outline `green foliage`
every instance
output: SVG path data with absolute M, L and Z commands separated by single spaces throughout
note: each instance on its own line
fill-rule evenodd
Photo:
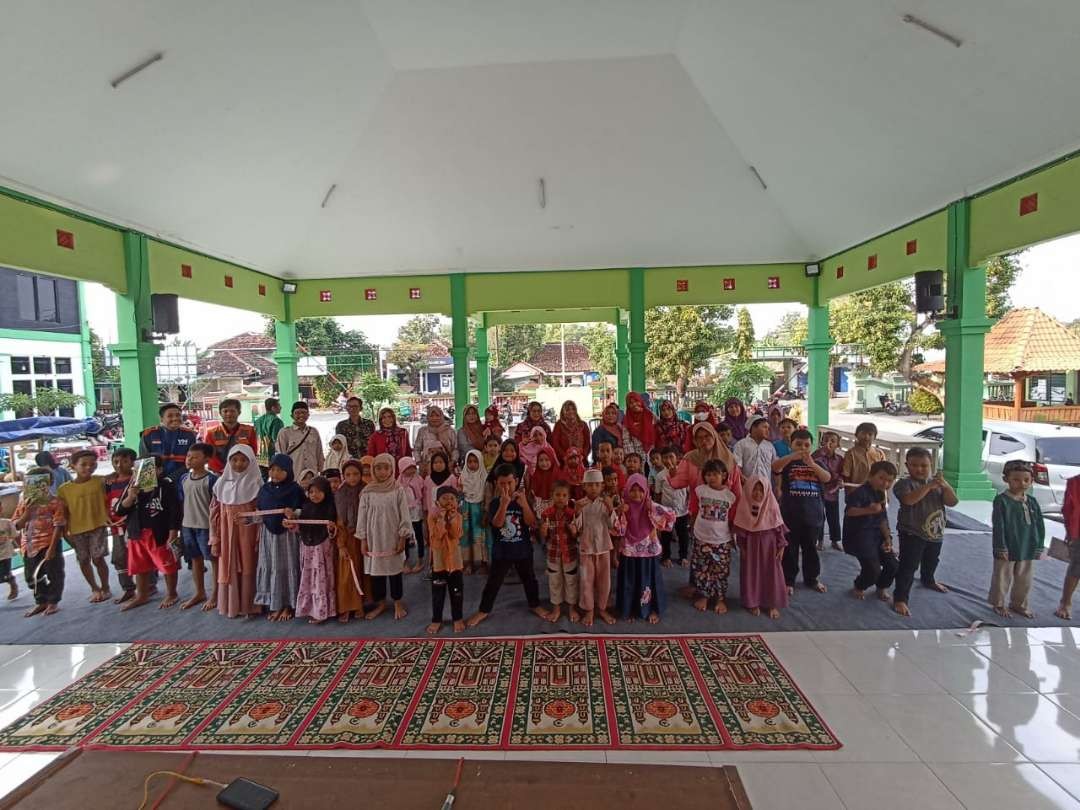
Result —
M 737 317 L 737 324 L 734 339 L 734 352 L 736 361 L 740 363 L 748 363 L 752 361 L 755 338 L 754 326 L 749 311 L 746 307 L 739 307 Z
M 732 397 L 736 397 L 746 402 L 750 400 L 756 387 L 766 383 L 770 383 L 773 379 L 773 372 L 765 365 L 752 362 L 743 362 L 736 360 L 721 376 L 720 381 L 715 388 L 711 398 L 713 404 L 722 406 L 725 401 Z
M 1010 291 L 1023 269 L 1018 258 L 1023 251 L 1004 254 L 991 258 L 986 265 L 987 281 L 987 300 L 986 313 L 989 318 L 998 319 L 1012 309 Z
M 370 414 L 371 418 L 375 418 L 378 410 L 387 405 L 392 405 L 398 400 L 400 393 L 398 384 L 392 380 L 383 380 L 377 373 L 369 372 L 362 375 L 356 389 L 357 393 L 362 399 Z
M 400 373 L 409 384 L 418 387 L 420 372 L 427 366 L 426 357 L 428 346 L 437 339 L 440 322 L 439 315 L 418 315 L 406 321 L 399 329 L 397 337 L 391 347 L 387 357 L 388 361 L 398 367 Z
M 452 323 L 450 320 L 441 319 L 437 332 L 437 339 L 449 347 L 453 346 Z M 468 318 L 466 340 L 469 346 L 475 345 L 475 339 L 476 323 L 472 320 Z
M 377 366 L 377 353 L 361 331 L 344 329 L 334 317 L 319 317 L 303 318 L 296 321 L 297 348 L 300 355 L 326 357 L 328 374 L 315 378 L 314 391 L 318 402 L 324 406 L 331 404 L 342 391 L 350 391 L 358 375 Z M 265 331 L 269 336 L 274 336 L 274 320 L 266 317 Z
M 566 343 L 576 342 L 582 344 L 584 336 L 594 324 L 580 323 L 571 323 L 565 324 L 551 323 L 545 325 L 545 329 L 543 339 L 544 343 L 558 343 L 564 334 Z
M 119 369 L 114 366 L 106 365 L 104 345 L 99 335 L 91 327 L 89 331 L 93 380 L 98 383 L 119 383 Z
M 908 403 L 914 412 L 927 415 L 934 414 L 939 414 L 943 412 L 943 406 L 939 398 L 932 393 L 920 388 L 913 390 L 909 398 Z
M 24 414 L 36 411 L 40 415 L 54 415 L 59 409 L 72 408 L 87 402 L 84 396 L 67 392 L 54 388 L 41 387 L 37 389 L 33 396 L 20 393 L 0 394 L 0 411 L 10 410 L 18 414 Z
M 784 314 L 776 326 L 766 334 L 762 340 L 763 345 L 777 347 L 792 347 L 801 346 L 806 342 L 808 331 L 808 325 L 806 315 L 797 311 L 792 311 Z
M 591 363 L 593 370 L 603 375 L 614 374 L 616 369 L 615 362 L 615 328 L 608 323 L 595 323 L 583 332 L 579 339 L 582 344 L 588 349 Z
M 681 396 L 689 380 L 707 365 L 708 360 L 731 344 L 732 330 L 724 323 L 733 315 L 731 306 L 680 307 L 657 307 L 646 311 L 647 375 L 659 383 L 674 382 L 677 393 Z
M 489 353 L 498 360 L 494 365 L 501 371 L 520 361 L 527 361 L 544 345 L 545 324 L 506 324 L 489 331 Z
M 830 307 L 830 330 L 836 342 L 860 345 L 867 357 L 872 371 L 878 373 L 896 370 L 904 343 L 910 334 L 915 322 L 912 287 L 908 282 L 892 282 L 835 300 Z

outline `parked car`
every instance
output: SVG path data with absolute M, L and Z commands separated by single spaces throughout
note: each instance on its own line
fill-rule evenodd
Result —
M 1032 422 L 985 421 L 983 427 L 983 465 L 993 486 L 1000 492 L 1006 489 L 1002 474 L 1005 463 L 1012 460 L 1023 460 L 1033 464 L 1034 482 L 1032 491 L 1045 515 L 1060 517 L 1067 480 L 1080 473 L 1080 428 Z M 915 434 L 919 438 L 942 441 L 944 437 L 944 425 L 933 425 Z

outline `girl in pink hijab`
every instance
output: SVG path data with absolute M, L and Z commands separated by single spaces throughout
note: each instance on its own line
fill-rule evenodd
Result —
M 780 609 L 788 606 L 788 594 L 781 563 L 784 549 L 787 545 L 786 530 L 771 484 L 760 477 L 750 477 L 743 482 L 742 495 L 737 502 L 733 524 L 740 555 L 740 595 L 743 606 L 753 615 L 759 615 L 762 609 L 766 609 L 770 618 L 780 619 Z
M 659 622 L 666 602 L 666 595 L 661 574 L 661 546 L 658 533 L 671 530 L 676 517 L 673 511 L 654 503 L 650 497 L 647 479 L 638 472 L 629 477 L 623 491 L 623 502 L 618 508 L 622 511 L 626 521 L 626 531 L 619 550 L 620 556 L 617 575 L 616 613 L 626 620 L 643 619 L 654 625 Z
M 542 427 L 536 426 L 527 434 L 525 439 L 519 446 L 520 457 L 530 475 L 535 471 L 538 456 L 548 448 L 554 455 L 554 450 L 548 442 L 548 435 Z

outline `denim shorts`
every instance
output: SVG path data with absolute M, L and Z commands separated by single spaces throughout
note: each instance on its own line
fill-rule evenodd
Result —
M 186 561 L 190 563 L 193 559 L 211 559 L 212 555 L 210 550 L 209 529 L 189 528 L 185 526 L 182 530 L 183 554 Z

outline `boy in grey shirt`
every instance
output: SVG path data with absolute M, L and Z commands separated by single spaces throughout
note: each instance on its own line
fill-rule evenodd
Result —
M 177 493 L 182 509 L 182 552 L 191 569 L 193 581 L 196 589 L 195 595 L 181 605 L 181 609 L 188 609 L 205 601 L 203 611 L 216 608 L 217 590 L 217 561 L 212 556 L 209 543 L 210 505 L 214 485 L 219 477 L 206 468 L 214 449 L 209 444 L 196 443 L 189 449 L 186 458 L 187 471 L 181 475 L 177 484 Z M 205 560 L 210 560 L 212 569 L 212 594 L 207 602 L 204 580 Z

